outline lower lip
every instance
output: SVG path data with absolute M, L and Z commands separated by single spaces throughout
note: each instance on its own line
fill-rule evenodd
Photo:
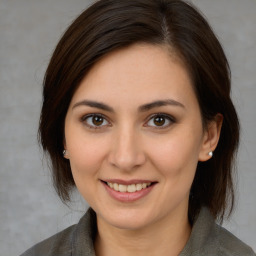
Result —
M 102 183 L 109 194 L 112 198 L 121 202 L 133 202 L 145 197 L 147 195 L 151 192 L 155 185 L 156 184 L 153 184 L 150 186 L 146 188 L 139 191 L 133 192 L 122 192 L 116 191 L 108 186 L 108 185 L 103 182 Z

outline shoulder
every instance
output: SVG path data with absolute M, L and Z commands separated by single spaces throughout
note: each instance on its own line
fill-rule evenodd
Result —
M 229 231 L 222 227 L 216 224 L 215 229 L 216 227 L 216 233 L 218 237 L 219 246 L 219 250 L 221 254 L 221 255 L 230 256 L 242 255 L 245 256 L 256 256 L 256 255 L 251 248 L 231 233 Z
M 71 255 L 72 245 L 72 238 L 76 225 L 74 225 L 60 232 L 41 242 L 35 245 L 31 248 L 22 254 L 21 256 L 66 256 Z
M 197 256 L 256 256 L 252 249 L 224 228 L 216 223 L 213 216 L 210 212 L 208 208 L 203 207 L 193 225 L 191 235 L 187 243 L 180 256 L 186 256 L 190 255 Z
M 82 255 L 90 256 L 95 255 L 93 243 L 97 228 L 96 219 L 96 214 L 90 207 L 85 214 L 80 220 L 78 224 L 71 226 L 49 238 L 37 244 L 22 254 L 21 256 L 61 256 Z

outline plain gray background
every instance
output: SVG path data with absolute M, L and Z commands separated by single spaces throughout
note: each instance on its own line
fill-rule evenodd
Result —
M 60 36 L 73 19 L 88 5 L 91 1 L 79 0 L 0 0 L 0 156 L 0 254 L 4 256 L 18 255 L 31 246 L 70 225 L 76 223 L 87 207 L 85 202 L 78 196 L 74 195 L 74 203 L 69 207 L 64 206 L 57 197 L 51 185 L 51 181 L 46 162 L 42 163 L 42 155 L 37 144 L 37 130 L 39 114 L 41 103 L 41 87 L 44 72 L 52 52 Z M 256 0 L 194 0 L 193 2 L 203 11 L 213 27 L 223 45 L 231 65 L 233 86 L 232 96 L 241 120 L 242 133 L 238 162 L 237 206 L 232 218 L 224 224 L 228 229 L 256 250 L 256 138 L 255 134 L 256 120 L 256 66 Z

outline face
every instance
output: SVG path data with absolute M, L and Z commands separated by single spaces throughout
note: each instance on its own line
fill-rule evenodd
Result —
M 136 229 L 144 227 L 164 219 L 172 219 L 183 214 L 187 214 L 188 208 L 189 191 L 195 174 L 197 163 L 206 153 L 204 147 L 206 134 L 203 129 L 199 106 L 187 71 L 178 57 L 172 56 L 164 47 L 141 44 L 131 46 L 127 48 L 110 53 L 94 66 L 86 76 L 75 93 L 70 104 L 65 121 L 65 146 L 75 182 L 80 193 L 89 204 L 96 212 L 98 218 L 113 226 L 125 229 Z

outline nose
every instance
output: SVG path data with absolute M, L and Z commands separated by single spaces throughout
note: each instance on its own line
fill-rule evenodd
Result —
M 131 171 L 135 169 L 136 169 L 144 164 L 146 160 L 146 156 L 143 150 L 143 144 L 140 138 L 139 132 L 136 133 L 136 132 L 131 129 L 123 129 L 117 133 L 114 137 L 108 159 L 110 164 L 115 167 L 122 171 Z

